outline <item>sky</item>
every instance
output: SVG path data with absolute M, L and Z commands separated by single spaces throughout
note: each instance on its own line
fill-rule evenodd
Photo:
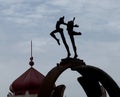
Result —
M 56 22 L 61 16 L 65 16 L 65 22 L 73 19 L 73 17 L 76 17 L 75 22 L 80 27 L 73 30 L 82 32 L 82 36 L 75 36 L 75 40 L 79 57 L 78 58 L 83 60 L 88 65 L 94 66 L 99 68 L 103 70 L 109 74 L 116 82 L 120 87 L 120 52 L 119 54 L 120 48 L 120 0 L 0 0 L 0 77 L 1 75 L 0 84 L 0 97 L 6 97 L 9 91 L 9 87 L 15 79 L 25 72 L 26 70 L 30 68 L 29 64 L 30 52 L 30 45 L 31 39 L 33 42 L 33 55 L 35 64 L 34 67 L 36 69 L 40 72 L 45 75 L 54 67 L 61 61 L 61 59 L 66 57 L 66 51 L 63 44 L 60 35 L 56 34 L 60 41 L 61 45 L 59 47 L 55 40 L 49 35 L 51 31 L 55 30 L 55 26 Z M 87 97 L 84 91 L 77 81 L 77 78 L 81 75 L 74 71 L 68 69 L 59 77 L 56 83 L 57 85 L 62 84 L 66 84 L 66 89 L 63 97 Z M 65 36 L 69 45 L 73 57 L 73 52 L 72 48 L 71 43 L 67 35 L 66 26 L 61 26 L 64 28 Z

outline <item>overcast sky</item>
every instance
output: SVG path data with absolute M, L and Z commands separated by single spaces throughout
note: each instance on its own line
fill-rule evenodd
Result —
M 80 27 L 74 30 L 82 32 L 82 36 L 75 37 L 79 58 L 83 60 L 86 64 L 98 67 L 102 69 L 110 75 L 117 83 L 120 86 L 120 45 L 120 0 L 0 0 L 0 65 L 0 77 L 1 75 L 0 83 L 0 97 L 6 97 L 9 91 L 9 87 L 16 78 L 17 78 L 28 69 L 30 68 L 29 64 L 30 50 L 30 41 L 33 40 L 33 55 L 35 64 L 34 68 L 41 72 L 42 74 L 46 75 L 48 71 L 50 71 L 55 65 L 61 61 L 61 58 L 66 58 L 66 52 L 61 40 L 61 46 L 58 46 L 55 40 L 50 37 L 49 33 L 55 29 L 56 22 L 61 16 L 65 16 L 65 22 L 72 19 L 76 17 L 75 23 L 77 23 Z M 67 87 L 65 91 L 65 95 L 63 96 L 70 97 L 87 97 L 80 85 L 78 84 L 77 79 L 80 75 L 77 73 L 70 70 L 66 70 L 60 77 L 55 84 L 65 84 Z M 70 44 L 69 38 L 67 38 L 67 41 L 71 47 L 71 42 Z M 60 38 L 59 34 L 56 35 Z M 65 31 L 65 29 L 67 28 L 63 27 Z M 71 52 L 73 52 L 71 48 Z

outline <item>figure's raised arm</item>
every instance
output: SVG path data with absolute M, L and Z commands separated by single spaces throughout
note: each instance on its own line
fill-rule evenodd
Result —
M 79 27 L 79 25 L 77 24 L 74 25 L 75 17 L 73 19 L 73 26 L 75 27 Z

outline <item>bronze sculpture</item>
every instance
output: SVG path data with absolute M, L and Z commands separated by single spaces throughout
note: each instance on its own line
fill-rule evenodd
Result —
M 56 24 L 56 29 L 49 34 L 57 41 L 58 45 L 60 45 L 59 39 L 55 36 L 56 35 L 54 34 L 59 32 L 61 36 L 63 43 L 67 51 L 67 58 L 70 58 L 71 55 L 68 44 L 67 43 L 63 32 L 63 28 L 59 27 L 62 25 L 66 25 L 67 27 L 68 34 L 70 38 L 72 45 L 74 53 L 74 58 L 77 58 L 78 57 L 77 52 L 76 45 L 75 44 L 74 35 L 81 35 L 81 32 L 77 32 L 72 29 L 75 27 L 80 27 L 76 24 L 74 24 L 75 18 L 74 16 L 73 20 L 68 21 L 68 23 L 65 23 L 64 20 L 64 16 L 62 17 L 60 17 Z
M 108 96 L 106 95 L 106 91 L 110 97 L 120 97 L 120 89 L 116 82 L 105 72 L 102 70 L 96 67 L 88 65 L 86 65 L 84 61 L 80 59 L 78 59 L 77 51 L 74 38 L 75 35 L 81 35 L 81 32 L 77 32 L 73 30 L 75 26 L 76 27 L 80 27 L 76 24 L 74 24 L 75 18 L 75 17 L 71 20 L 66 23 L 64 21 L 64 16 L 57 21 L 56 25 L 56 29 L 49 34 L 57 41 L 58 45 L 60 45 L 59 39 L 56 37 L 55 33 L 60 33 L 63 43 L 67 51 L 67 55 L 68 54 L 66 59 L 62 59 L 60 63 L 57 63 L 57 67 L 56 65 L 52 70 L 50 70 L 44 79 L 42 86 L 42 91 L 43 92 L 39 93 L 38 97 L 63 97 L 64 91 L 66 86 L 64 84 L 56 86 L 55 83 L 59 76 L 66 70 L 70 68 L 73 71 L 77 71 L 81 76 L 77 78 L 78 81 L 80 85 L 81 85 L 85 92 L 87 96 L 88 97 L 104 97 Z M 68 44 L 67 45 L 66 39 L 63 32 L 63 28 L 59 27 L 62 25 L 64 25 L 67 27 L 67 31 L 71 41 L 74 53 L 74 58 L 70 58 L 71 55 Z M 45 92 L 43 91 L 47 91 L 47 93 Z

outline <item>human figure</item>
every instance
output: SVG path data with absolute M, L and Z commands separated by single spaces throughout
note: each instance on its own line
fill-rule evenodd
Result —
M 63 28 L 59 27 L 63 24 L 64 25 L 66 25 L 66 23 L 64 23 L 64 16 L 62 17 L 60 17 L 56 24 L 56 29 L 49 34 L 57 41 L 58 45 L 60 45 L 59 39 L 55 36 L 56 35 L 54 34 L 59 32 L 61 36 L 63 43 L 64 44 L 67 51 L 67 55 L 68 53 L 67 58 L 69 58 L 71 54 L 70 55 L 70 51 L 67 43 L 63 32 Z
M 74 24 L 75 17 L 72 19 L 74 20 L 68 21 L 67 26 L 68 35 L 69 35 L 73 48 L 75 56 L 74 54 L 74 58 L 77 58 L 78 57 L 77 53 L 77 49 L 75 45 L 74 35 L 81 35 L 81 32 L 77 32 L 72 29 L 75 27 L 80 27 L 76 24 Z

